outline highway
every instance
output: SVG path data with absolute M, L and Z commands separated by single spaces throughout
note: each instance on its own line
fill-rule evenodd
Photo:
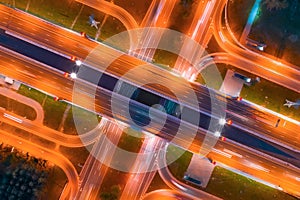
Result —
M 153 0 L 150 5 L 141 23 L 140 22 L 140 27 L 148 27 L 152 24 L 153 20 L 153 16 L 155 16 L 155 14 L 157 11 L 157 9 L 162 2 L 161 0 Z
M 46 23 L 37 18 L 28 16 L 21 12 L 15 11 L 0 4 L 0 18 L 3 19 L 0 23 L 3 28 L 9 28 L 14 33 L 20 34 L 38 43 L 46 46 L 57 51 L 71 56 L 75 54 L 78 58 L 84 59 L 92 49 L 98 45 L 91 41 L 83 39 L 81 36 L 74 33 Z M 237 58 L 234 60 L 245 60 L 253 66 L 257 67 L 250 71 L 249 72 L 265 78 L 281 85 L 286 86 L 289 88 L 297 91 L 297 85 L 299 85 L 299 78 L 292 78 L 293 72 L 286 74 L 284 69 L 277 73 L 275 69 L 279 69 L 283 67 L 280 63 L 277 63 L 272 60 L 265 65 L 261 66 L 259 63 L 266 63 L 264 62 L 260 62 L 256 59 L 248 59 L 247 55 L 243 57 L 232 54 Z M 218 29 L 214 29 L 217 40 L 221 46 L 227 45 L 230 40 L 229 40 L 224 43 L 222 40 L 226 35 L 221 31 L 224 31 L 219 24 L 220 20 L 215 20 L 219 23 L 213 23 Z M 241 67 L 246 66 L 238 64 L 234 66 Z M 215 14 L 216 18 L 222 16 L 219 14 Z M 267 67 L 275 66 L 270 69 L 263 66 L 269 66 Z M 232 48 L 237 48 L 231 43 Z M 40 33 L 46 31 L 45 35 Z M 224 7 L 220 6 L 219 11 Z M 6 25 L 9 20 L 10 25 Z M 244 52 L 247 54 L 252 52 Z M 215 13 L 221 13 L 220 11 Z M 218 32 L 215 30 L 221 30 Z M 242 69 L 246 70 L 246 67 Z
M 265 138 L 264 137 L 280 142 L 293 148 L 298 151 L 300 150 L 299 146 L 300 138 L 300 133 L 296 130 L 299 125 L 288 121 L 284 123 L 284 122 L 280 123 L 278 128 L 274 128 L 276 122 L 279 117 L 276 116 L 257 107 L 253 108 L 252 110 L 248 112 L 245 110 L 241 110 L 241 106 L 240 108 L 235 107 L 233 104 L 230 109 L 236 112 L 228 111 L 228 118 L 234 117 L 234 116 L 248 121 L 248 125 L 249 124 L 253 124 L 255 126 L 261 126 L 265 130 L 264 134 L 259 133 L 259 137 Z M 205 67 L 218 63 L 224 63 L 232 65 L 239 65 L 241 69 L 245 70 L 249 70 L 252 72 L 256 70 L 257 66 L 251 64 L 245 60 L 238 60 L 233 56 L 227 53 L 214 53 L 203 57 L 200 62 L 202 65 L 202 69 L 205 69 Z M 245 126 L 246 124 L 241 124 L 241 126 Z M 249 116 L 248 120 L 245 116 Z M 283 121 L 286 119 L 280 119 Z
M 199 147 L 197 144 L 195 147 L 194 145 L 194 150 L 192 151 L 199 151 Z M 237 152 L 241 152 L 241 150 L 240 149 L 236 150 L 238 149 L 234 150 Z M 181 145 L 185 146 L 183 145 L 185 145 L 181 140 Z M 273 164 L 269 164 L 271 165 L 267 165 L 269 166 L 273 166 Z M 285 171 L 285 166 L 284 166 L 283 170 L 284 169 L 283 171 Z M 223 161 L 226 163 L 227 162 L 225 162 L 227 158 Z M 293 176 L 296 177 L 300 175 L 298 175 Z M 243 155 L 244 155 L 244 153 L 240 153 Z M 254 155 L 255 158 L 257 155 Z M 290 173 L 293 174 L 294 174 L 294 172 Z M 222 150 L 222 148 L 219 149 Z M 231 148 L 226 148 L 229 149 Z M 287 188 L 289 187 L 288 185 Z M 216 160 L 218 160 L 217 158 Z M 278 182 L 278 179 L 277 180 Z
M 40 44 L 46 47 L 54 50 L 62 54 L 71 56 L 75 55 L 82 59 L 84 59 L 92 49 L 96 48 L 97 43 L 84 38 L 79 34 L 52 24 L 39 18 L 19 10 L 15 10 L 11 8 L 5 6 L 1 4 L 0 7 L 0 25 L 3 29 L 7 29 L 11 34 L 15 34 L 23 37 L 24 38 L 30 39 L 30 41 L 35 43 Z
M 115 153 L 117 145 L 123 131 L 117 123 L 108 119 L 102 118 L 101 123 L 102 123 L 101 127 L 101 132 L 99 135 L 98 139 L 93 146 L 90 154 L 83 167 L 79 176 L 79 183 L 80 183 L 79 187 L 78 192 L 74 198 L 79 200 L 83 199 L 90 200 L 94 199 L 98 199 L 100 187 L 109 168 L 110 167 L 114 167 L 110 165 L 113 158 L 113 154 Z
M 143 142 L 143 144 L 133 165 L 130 171 L 130 175 L 125 186 L 121 195 L 120 200 L 137 199 L 141 199 L 146 192 L 154 177 L 157 171 L 157 164 L 156 162 L 157 154 L 162 147 L 167 143 L 159 137 L 151 136 L 146 136 Z
M 129 62 L 124 62 L 127 63 Z M 122 63 L 121 62 L 121 64 L 122 64 Z
M 124 62 L 119 64 L 120 66 L 119 68 L 115 67 L 116 69 L 120 69 L 121 66 L 122 65 L 126 63 L 127 63 L 129 62 Z M 101 57 L 104 58 L 104 57 L 105 56 Z M 102 60 L 102 62 L 103 62 L 103 61 Z M 105 61 L 104 62 L 105 64 Z M 121 74 L 122 74 L 122 73 L 121 72 Z
M 162 29 L 167 27 L 167 25 L 173 9 L 175 5 L 179 1 L 175 0 L 160 0 L 158 4 L 154 4 L 149 8 L 152 9 L 147 11 L 150 13 L 146 13 L 150 16 L 145 16 L 147 19 L 141 24 L 140 29 L 140 35 L 140 40 L 134 48 L 129 53 L 129 55 L 133 55 L 140 59 L 151 62 L 160 43 L 162 38 L 165 33 L 166 29 Z M 152 2 L 157 2 L 156 0 Z
M 175 86 L 170 88 L 169 89 L 173 90 L 176 95 L 182 91 L 186 92 L 189 88 L 185 87 L 187 85 L 182 83 L 185 81 L 182 79 L 178 80 L 180 81 L 178 85 L 174 84 L 178 82 L 174 76 L 170 76 L 168 77 L 172 80 L 171 81 L 167 80 L 163 80 L 160 84 L 162 85 L 166 84 L 171 86 Z M 143 68 L 146 68 L 148 72 L 149 70 L 150 72 L 152 66 L 148 65 L 146 66 L 140 67 L 138 72 L 130 77 L 128 77 L 128 81 L 134 80 L 134 77 L 140 76 L 142 72 L 144 74 L 142 75 L 151 79 L 156 79 L 155 77 L 155 73 L 144 73 L 145 69 Z M 232 128 L 227 128 L 229 129 L 225 135 L 226 136 L 233 139 L 237 141 L 238 137 L 237 139 L 234 135 L 237 135 L 238 131 L 241 136 L 241 130 L 236 129 Z M 209 124 L 208 123 L 209 118 L 207 118 L 207 116 L 201 114 L 200 117 L 202 121 L 202 123 L 200 120 L 200 126 L 203 128 L 207 129 Z M 183 130 L 181 134 L 183 138 L 191 138 L 187 140 L 192 142 L 193 135 L 187 133 L 186 130 L 191 130 L 186 124 L 185 126 L 185 130 Z M 126 112 L 125 113 L 122 111 L 126 111 L 127 107 L 125 106 L 129 104 L 124 103 L 116 106 L 120 107 L 124 107 L 120 109 L 116 109 L 123 113 L 119 113 L 119 117 L 122 116 L 126 116 Z M 88 72 L 88 68 L 84 68 L 83 71 L 85 73 L 80 74 L 79 72 L 78 76 L 84 78 L 89 77 L 89 76 L 92 72 Z M 211 96 L 213 92 L 204 90 L 200 92 L 198 92 L 198 96 L 199 96 L 203 98 L 203 93 L 205 94 L 206 92 L 206 98 Z M 110 107 L 111 104 L 106 100 L 110 98 L 104 99 L 103 98 L 104 94 L 100 95 L 97 95 L 100 97 L 96 98 L 97 100 L 102 98 L 103 99 L 99 105 L 103 105 L 103 102 L 108 102 L 108 107 L 107 105 L 106 109 Z M 126 73 L 126 69 L 124 72 L 121 70 L 121 64 L 114 62 L 114 64 L 119 65 L 120 65 L 120 67 L 116 69 L 118 70 L 119 74 L 115 74 L 121 77 L 122 73 Z M 238 140 L 240 142 L 251 146 L 257 148 L 257 145 L 253 144 L 245 143 L 249 140 L 242 139 L 244 140 Z M 115 83 L 111 82 L 111 80 L 109 84 L 107 84 L 108 79 L 103 79 L 107 81 L 105 83 L 107 87 L 114 87 Z M 184 98 L 185 103 L 191 102 L 189 96 L 183 94 Z M 199 105 L 202 106 L 206 106 L 205 108 L 208 113 L 210 113 L 210 108 L 209 104 L 204 104 Z M 95 64 L 95 62 L 98 62 L 93 56 L 91 64 Z M 80 93 L 79 98 L 76 98 L 75 99 L 79 99 L 81 103 L 82 101 L 82 93 Z M 159 94 L 157 88 L 152 87 L 151 89 L 152 91 L 157 90 L 158 95 Z M 232 101 L 235 105 L 231 108 L 236 108 L 236 102 Z M 166 134 L 170 136 L 170 132 L 166 131 L 164 131 Z M 204 102 L 211 101 L 208 99 L 204 99 Z M 263 129 L 258 132 L 265 132 L 265 129 Z M 297 164 L 299 162 L 293 161 L 293 164 Z M 144 85 L 141 83 L 135 83 L 138 85 Z M 84 107 L 86 107 L 85 105 L 79 104 L 80 105 Z M 97 51 L 93 51 L 93 53 L 98 53 Z M 194 85 L 195 89 L 196 89 L 197 85 Z M 70 100 L 72 98 L 68 97 L 70 98 L 65 98 Z M 124 55 L 123 54 L 120 58 L 124 57 Z M 127 63 L 128 66 L 128 59 L 126 59 Z M 60 64 L 64 61 L 59 61 Z M 95 71 L 93 71 L 92 74 L 95 74 Z M 236 121 L 240 120 L 238 117 Z M 242 130 L 247 132 L 249 130 Z M 100 63 L 99 65 L 95 65 L 97 66 L 101 66 Z M 172 128 L 174 133 L 174 128 L 170 127 L 171 128 Z M 18 47 L 20 47 L 19 49 L 21 48 L 20 44 Z M 27 48 L 30 48 L 27 44 Z M 151 80 L 147 81 L 151 83 Z M 156 128 L 157 131 L 160 128 Z M 191 133 L 195 133 L 195 129 L 194 131 Z M 278 156 L 275 153 L 274 156 Z M 120 91 L 125 91 L 121 89 Z M 167 94 L 168 90 L 166 90 Z M 261 150 L 265 150 L 267 149 L 263 149 Z M 125 62 L 125 59 L 124 61 L 121 62 Z M 77 102 L 74 103 L 78 104 Z M 195 106 L 192 105 L 194 108 Z M 184 112 L 183 115 L 181 116 L 184 116 Z M 178 124 L 177 126 L 174 127 L 178 127 Z M 165 136 L 162 137 L 166 138 Z M 47 55 L 43 56 L 46 57 L 46 56 Z M 134 67 L 134 65 L 131 66 Z M 93 98 L 90 99 L 93 100 Z M 104 111 L 100 112 L 103 113 L 103 112 Z M 160 119 L 160 117 L 157 118 Z M 178 134 L 177 137 L 179 137 Z M 59 59 L 54 59 L 57 60 Z M 92 105 L 94 104 L 89 104 Z M 103 111 L 103 106 L 102 109 Z M 244 109 L 239 109 L 242 110 Z M 288 150 L 283 150 L 286 151 Z M 74 98 L 74 94 L 73 95 Z
M 93 132 L 95 133 L 88 135 L 87 134 L 85 138 L 85 134 L 81 139 L 77 138 L 78 142 L 77 143 L 83 145 L 80 143 L 80 139 L 85 141 L 87 144 L 93 141 L 93 137 L 94 139 L 97 135 L 97 132 Z M 105 102 L 108 103 L 107 107 L 110 107 L 110 103 L 106 100 L 104 94 L 99 94 L 97 100 L 99 100 L 99 104 L 97 105 L 105 105 Z M 82 93 L 80 93 L 80 97 L 82 98 L 78 99 L 80 100 L 79 105 L 84 106 L 82 107 L 87 107 L 87 105 L 91 105 L 89 102 L 88 100 L 87 103 L 80 104 L 80 101 L 81 103 L 83 99 L 82 97 L 83 97 Z M 188 134 L 182 134 L 183 139 L 184 138 L 187 138 L 187 141 L 191 141 L 193 137 L 192 135 Z M 62 145 L 71 145 L 67 141 L 71 140 L 66 140 L 60 136 L 61 139 L 60 140 Z M 126 103 L 124 104 L 123 102 L 119 104 L 125 108 L 119 109 L 121 110 L 125 110 L 126 108 Z M 53 138 L 55 134 L 49 134 L 48 138 Z M 104 113 L 103 108 L 98 108 L 102 110 L 99 110 L 103 113 Z M 192 130 L 189 128 L 187 126 L 185 130 Z M 51 133 L 54 131 L 46 131 L 45 132 Z M 164 132 L 167 134 L 169 134 L 167 130 Z M 109 110 L 108 112 L 108 116 L 110 114 Z M 189 140 L 187 136 L 191 137 L 190 138 Z M 71 144 L 73 145 L 77 145 L 76 142 L 75 143 L 76 144 Z M 126 114 L 122 114 L 123 117 Z M 236 133 L 232 134 L 235 135 Z M 109 97 L 110 96 L 106 97 L 109 98 Z M 87 138 L 87 140 L 84 139 Z M 186 147 L 188 148 L 187 145 Z M 68 98 L 70 98 L 69 96 Z M 78 103 L 77 101 L 76 103 Z M 71 142 L 73 143 L 75 142 Z M 93 98 L 92 99 L 93 101 Z M 125 107 L 124 106 L 125 104 Z M 159 120 L 159 117 L 158 118 Z M 153 132 L 153 129 L 152 130 Z
M 205 0 L 207 1 L 202 1 L 198 3 L 196 11 L 190 26 L 186 34 L 193 40 L 197 42 L 202 47 L 201 39 L 207 32 L 208 27 L 212 13 L 214 6 L 217 2 L 215 0 L 211 1 Z M 204 50 L 204 47 L 200 53 L 197 50 L 190 46 L 190 40 L 187 40 L 183 43 L 180 54 L 183 57 L 178 57 L 178 58 L 174 67 L 175 69 L 179 71 L 183 71 L 182 68 L 188 67 L 190 66 L 181 66 L 184 62 L 183 58 L 190 58 L 188 59 L 194 62 L 190 63 L 185 63 L 186 65 L 190 65 L 196 62 L 192 60 L 195 59 L 199 59 L 202 55 L 202 54 Z
M 178 72 L 184 77 L 188 80 L 193 81 L 197 78 L 197 74 L 198 70 L 196 65 L 199 63 L 199 59 L 202 57 L 208 42 L 207 38 L 211 38 L 212 34 L 210 30 L 210 25 L 213 17 L 215 13 L 215 7 L 222 1 L 210 0 L 205 1 L 199 1 L 199 3 L 192 22 L 189 29 L 186 34 L 190 37 L 184 41 L 178 57 L 176 61 L 175 65 L 173 69 Z M 191 43 L 190 38 L 198 43 Z M 193 62 L 187 62 L 187 60 L 191 61 Z
M 130 63 L 130 59 L 126 56 L 122 56 L 125 57 L 124 60 L 126 57 L 126 62 L 124 62 L 128 64 L 128 60 Z M 181 88 L 179 90 L 183 89 L 185 88 Z M 136 60 L 135 62 L 137 62 Z M 175 80 L 174 82 L 176 82 Z M 132 59 L 133 59 L 133 58 L 132 57 Z

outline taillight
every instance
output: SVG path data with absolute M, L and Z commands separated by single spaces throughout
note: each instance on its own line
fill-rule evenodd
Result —
M 232 123 L 232 120 L 228 120 L 227 123 L 228 125 L 232 125 L 233 121 Z
M 71 58 L 71 61 L 75 61 L 76 59 L 76 57 L 75 56 L 71 56 L 70 60 Z
M 54 97 L 54 99 L 53 97 L 54 101 L 58 101 L 59 99 L 59 97 Z

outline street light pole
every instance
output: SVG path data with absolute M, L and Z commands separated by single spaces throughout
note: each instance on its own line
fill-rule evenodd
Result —
M 27 5 L 25 11 L 27 12 L 29 8 L 31 0 L 28 0 Z

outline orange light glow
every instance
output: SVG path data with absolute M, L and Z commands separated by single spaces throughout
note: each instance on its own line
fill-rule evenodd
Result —
M 58 101 L 59 99 L 59 97 L 54 97 L 54 99 L 53 97 L 54 101 Z
M 76 59 L 76 57 L 75 56 L 71 56 L 71 61 L 75 61 Z
M 85 32 L 81 32 L 81 36 L 84 37 L 86 36 L 86 33 Z
M 232 125 L 233 121 L 232 123 L 232 120 L 228 120 L 227 123 L 228 125 Z

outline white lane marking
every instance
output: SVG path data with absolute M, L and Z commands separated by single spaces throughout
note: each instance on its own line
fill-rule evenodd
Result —
M 231 154 L 240 158 L 244 157 L 242 155 L 227 149 L 222 150 L 227 153 Z

